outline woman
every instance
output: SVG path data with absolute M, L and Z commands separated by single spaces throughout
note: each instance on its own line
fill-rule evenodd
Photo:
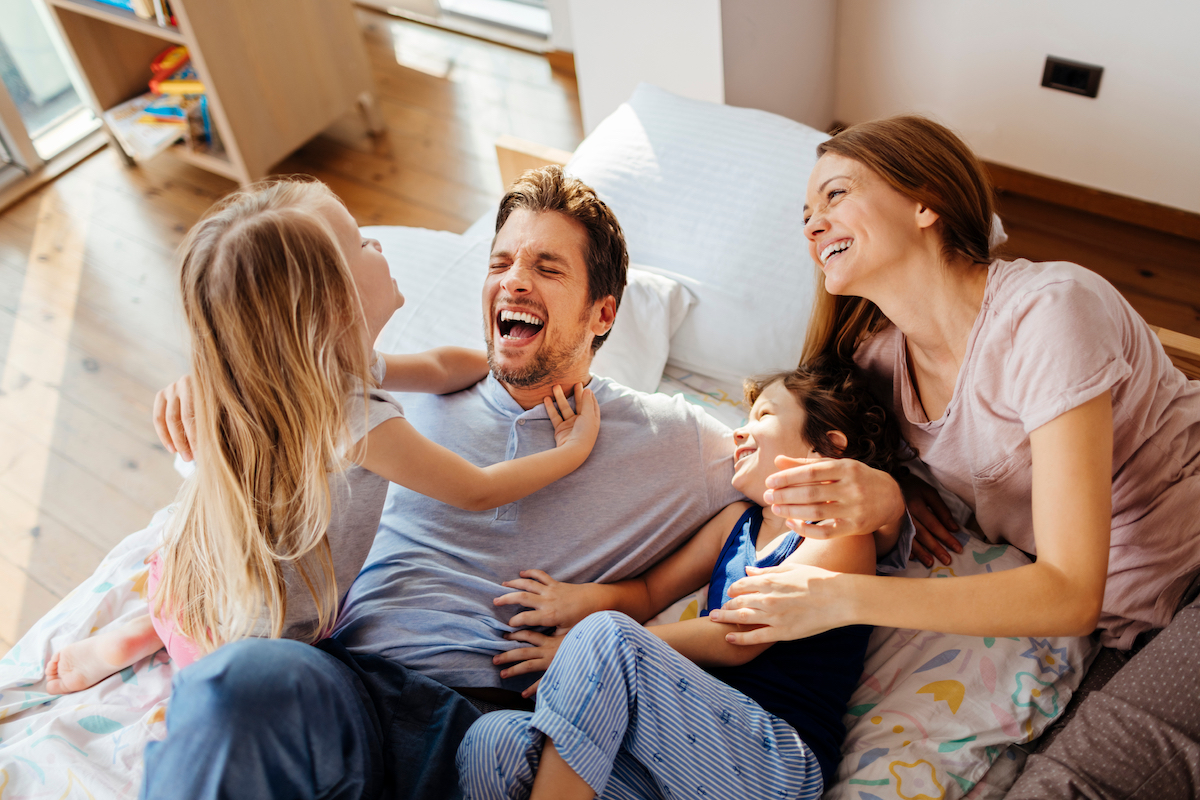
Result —
M 745 644 L 807 636 L 837 626 L 860 623 L 988 636 L 1086 635 L 1099 626 L 1103 644 L 1127 650 L 1168 625 L 1151 658 L 1134 659 L 1080 714 L 1043 758 L 1032 761 L 1016 791 L 1042 797 L 1069 793 L 1085 783 L 1113 792 L 1140 786 L 1155 768 L 1182 793 L 1200 784 L 1200 672 L 1191 665 L 1200 654 L 1200 606 L 1171 622 L 1200 573 L 1200 385 L 1175 370 L 1152 331 L 1107 281 L 1073 264 L 993 261 L 987 245 L 993 206 L 990 186 L 978 160 L 952 132 L 922 117 L 899 117 L 852 127 L 820 146 L 805 206 L 805 231 L 824 278 L 806 343 L 805 359 L 829 350 L 853 357 L 893 404 L 903 433 L 938 480 L 967 503 L 988 539 L 1007 541 L 1036 556 L 1036 563 L 1014 570 L 953 580 L 905 582 L 798 567 L 757 572 L 731 587 L 731 600 L 713 619 L 768 626 L 729 637 Z M 852 462 L 827 461 L 794 465 L 771 477 L 765 501 L 793 521 L 837 520 L 805 531 L 863 534 L 900 518 L 905 508 L 895 478 Z M 913 552 L 927 562 L 941 547 L 929 530 L 919 530 Z M 914 517 L 937 528 L 928 491 L 910 500 Z M 1183 760 L 1133 748 L 1153 741 L 1189 752 Z M 1172 662 L 1181 667 L 1163 686 L 1146 671 L 1169 670 Z

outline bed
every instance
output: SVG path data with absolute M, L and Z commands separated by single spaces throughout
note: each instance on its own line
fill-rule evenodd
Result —
M 801 231 L 802 188 L 824 134 L 771 114 L 687 100 L 645 84 L 571 155 L 509 141 L 499 151 L 507 172 L 570 157 L 569 170 L 594 186 L 615 211 L 626 231 L 634 267 L 616 326 L 592 369 L 636 388 L 682 395 L 732 427 L 742 422 L 741 377 L 796 364 L 815 280 Z M 1015 746 L 1035 739 L 1062 711 L 1098 649 L 1091 638 L 982 638 L 878 628 L 873 634 L 864 673 L 846 716 L 848 733 L 837 781 L 825 794 L 838 800 L 1000 797 L 1017 774 L 1023 754 Z M 146 556 L 160 540 L 166 509 L 115 548 L 90 577 L 36 624 L 0 662 L 0 798 L 121 798 L 135 796 L 141 777 L 141 752 L 146 742 L 163 737 L 173 666 L 163 651 L 81 693 L 56 698 L 44 693 L 43 664 L 58 647 L 145 611 Z M 494 216 L 488 214 L 463 234 L 398 227 L 364 228 L 381 243 L 408 303 L 381 334 L 380 349 L 405 352 L 442 344 L 479 345 L 479 300 Z M 1013 568 L 1029 561 L 1022 552 L 964 536 L 964 551 L 947 566 L 908 568 L 910 578 L 933 579 Z M 698 614 L 701 596 L 676 602 L 661 618 L 678 619 Z M 1181 351 L 1200 350 L 1187 338 L 1171 340 Z M 961 518 L 968 510 L 947 497 Z

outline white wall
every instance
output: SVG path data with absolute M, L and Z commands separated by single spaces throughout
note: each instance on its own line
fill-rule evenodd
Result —
M 725 98 L 727 104 L 765 110 L 790 118 L 820 130 L 828 130 L 834 118 L 834 92 L 835 0 L 721 0 Z
M 639 82 L 646 81 L 687 97 L 721 103 L 725 100 L 723 68 L 720 0 L 568 0 L 571 32 L 584 130 L 588 132 L 629 97 Z
M 569 0 L 547 0 L 546 5 L 551 17 L 551 31 L 549 45 L 551 50 L 570 52 L 574 50 L 570 23 Z
M 1200 213 L 1200 29 L 1200 1 L 1187 0 L 842 0 L 838 3 L 835 114 L 839 121 L 852 123 L 904 112 L 927 113 L 958 131 L 983 158 L 1030 172 Z M 1091 99 L 1039 86 L 1047 54 L 1104 66 L 1098 97 Z

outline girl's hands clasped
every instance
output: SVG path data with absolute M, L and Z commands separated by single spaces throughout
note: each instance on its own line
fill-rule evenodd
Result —
M 777 456 L 774 465 L 781 470 L 767 478 L 763 502 L 778 516 L 786 517 L 789 526 L 805 536 L 824 539 L 847 535 L 869 534 L 900 519 L 905 511 L 904 498 L 896 481 L 888 474 L 852 459 L 814 459 Z

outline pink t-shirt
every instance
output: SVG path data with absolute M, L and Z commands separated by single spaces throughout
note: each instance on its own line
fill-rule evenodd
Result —
M 903 434 L 942 485 L 967 503 L 989 541 L 1007 541 L 1036 556 L 1032 517 L 1030 432 L 1105 391 L 1111 391 L 1114 417 L 1113 514 L 1108 576 L 1100 624 L 1105 645 L 1128 648 L 1138 633 L 1167 624 L 1190 578 L 1200 569 L 1200 381 L 1189 381 L 1171 363 L 1153 331 L 1114 288 L 1100 276 L 1072 263 L 995 262 L 990 266 L 983 305 L 973 327 L 952 398 L 941 419 L 927 420 L 908 371 L 904 336 L 892 325 L 861 345 L 855 357 L 882 398 L 891 397 Z

